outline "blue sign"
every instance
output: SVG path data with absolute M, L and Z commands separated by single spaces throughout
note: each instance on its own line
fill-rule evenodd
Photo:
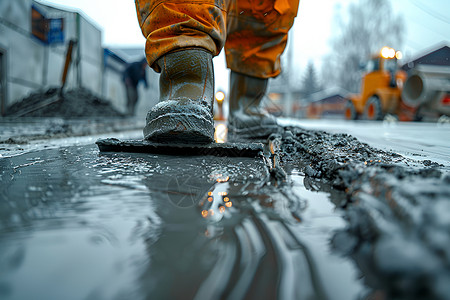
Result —
M 55 19 L 49 19 L 48 22 L 48 29 L 47 40 L 48 44 L 51 44 L 64 43 L 64 19 L 62 18 L 59 18 Z

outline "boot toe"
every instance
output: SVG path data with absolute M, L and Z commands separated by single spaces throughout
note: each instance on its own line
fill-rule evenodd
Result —
M 277 127 L 277 119 L 273 116 L 269 114 L 264 115 L 263 119 L 262 117 L 260 123 L 262 127 Z
M 207 107 L 202 105 L 197 102 L 187 99 L 178 99 L 176 100 L 169 100 L 158 103 L 155 107 L 148 112 L 146 121 L 146 125 L 144 129 L 144 138 L 152 141 L 166 143 L 210 143 L 214 141 L 214 126 L 212 114 Z
M 228 128 L 229 133 L 230 137 L 241 138 L 245 139 L 260 138 L 265 138 L 278 131 L 278 127 L 277 123 L 276 118 L 270 115 L 258 116 L 251 116 L 244 114 L 236 114 L 234 117 L 229 119 Z

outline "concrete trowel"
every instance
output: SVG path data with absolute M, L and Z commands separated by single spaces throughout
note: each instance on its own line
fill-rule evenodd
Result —
M 106 139 L 99 139 L 96 143 L 101 152 L 119 152 L 142 153 L 187 156 L 208 156 L 206 155 L 225 157 L 262 157 L 264 148 L 263 144 L 254 142 L 248 143 L 241 142 L 237 143 L 229 143 L 191 144 L 183 144 L 157 143 L 144 140 L 121 140 L 113 138 Z
M 99 139 L 96 143 L 101 152 L 117 152 L 140 153 L 171 155 L 184 156 L 207 156 L 207 155 L 223 157 L 249 157 L 251 158 L 262 157 L 264 153 L 264 143 L 246 140 L 233 140 L 233 142 L 227 141 L 227 129 L 223 121 L 215 118 L 216 122 L 214 138 L 215 142 L 206 144 L 192 143 L 172 143 L 168 142 L 162 143 L 158 143 L 146 140 L 120 140 L 115 138 Z

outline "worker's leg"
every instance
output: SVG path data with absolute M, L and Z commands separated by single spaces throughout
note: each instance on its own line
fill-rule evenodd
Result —
M 132 85 L 128 85 L 127 83 L 126 87 L 127 99 L 127 115 L 132 116 L 135 114 L 135 108 L 138 98 L 138 94 L 137 87 Z
M 147 61 L 154 70 L 161 73 L 160 80 L 160 102 L 148 112 L 144 132 L 144 138 L 157 141 L 199 143 L 213 141 L 214 131 L 213 117 L 212 113 L 214 92 L 214 79 L 212 63 L 212 57 L 220 52 L 225 40 L 225 12 L 220 1 L 196 0 L 177 0 L 161 1 L 137 0 L 136 5 L 140 24 L 143 34 L 147 37 L 146 48 Z
M 228 32 L 225 48 L 227 64 L 231 70 L 230 83 L 230 103 L 229 132 L 238 134 L 243 137 L 256 137 L 268 135 L 277 129 L 276 119 L 260 110 L 259 106 L 268 85 L 268 78 L 276 77 L 281 71 L 280 57 L 286 47 L 288 30 L 292 27 L 298 8 L 299 0 L 271 0 L 267 1 L 239 0 L 234 0 L 228 14 L 227 26 Z
M 167 53 L 182 49 L 191 48 L 202 48 L 214 55 L 218 55 L 224 45 L 226 37 L 226 28 L 225 19 L 224 0 L 135 0 L 139 23 L 143 33 L 146 38 L 146 53 L 148 64 L 158 72 L 161 72 L 160 68 L 155 62 Z
M 230 8 L 228 12 L 227 27 L 227 38 L 225 48 L 227 63 L 228 68 L 235 72 L 258 78 L 269 78 L 276 77 L 281 72 L 280 57 L 287 45 L 287 35 L 289 30 L 292 26 L 298 10 L 299 0 L 233 0 Z

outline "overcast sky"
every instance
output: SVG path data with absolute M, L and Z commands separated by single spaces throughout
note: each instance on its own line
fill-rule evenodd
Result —
M 329 52 L 329 42 L 331 37 L 333 17 L 336 8 L 345 14 L 348 4 L 356 0 L 301 0 L 298 15 L 292 32 L 295 48 L 294 64 L 297 68 L 304 69 L 308 61 L 313 61 L 316 66 L 320 67 L 323 56 Z M 395 13 L 403 15 L 406 25 L 406 35 L 402 51 L 408 56 L 416 56 L 436 45 L 443 42 L 450 43 L 450 22 L 448 16 L 450 9 L 450 0 L 393 0 L 392 3 Z M 145 42 L 138 25 L 135 9 L 134 1 L 130 0 L 42 0 L 38 1 L 47 4 L 55 4 L 59 7 L 69 7 L 76 10 L 82 11 L 83 15 L 95 23 L 103 32 L 103 45 L 108 46 L 143 46 Z M 224 66 L 223 58 L 215 59 L 216 69 Z M 221 84 L 220 79 L 217 84 Z

